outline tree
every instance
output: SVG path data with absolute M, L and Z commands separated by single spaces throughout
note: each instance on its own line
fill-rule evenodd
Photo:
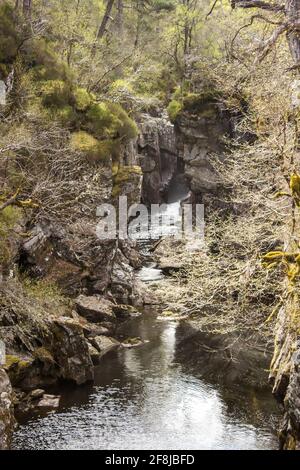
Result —
M 295 64 L 295 68 L 300 67 L 300 34 L 299 36 L 300 28 L 300 0 L 287 0 L 284 2 L 269 2 L 258 0 L 232 0 L 231 4 L 233 8 L 237 7 L 244 8 L 257 8 L 259 9 L 283 14 L 283 21 L 280 22 L 270 38 L 265 42 L 262 56 L 264 57 L 282 34 L 286 32 L 288 42 L 291 54 Z
M 115 0 L 108 0 L 104 16 L 100 25 L 99 26 L 96 37 L 96 40 L 98 40 L 102 38 L 106 32 L 109 21 L 110 20 L 112 19 L 111 15 Z

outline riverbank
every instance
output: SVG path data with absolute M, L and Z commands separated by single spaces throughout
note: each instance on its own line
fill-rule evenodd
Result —
M 276 428 L 279 411 L 267 387 L 257 388 L 234 381 L 226 386 L 206 377 L 201 362 L 203 342 L 187 323 L 161 317 L 154 308 L 150 308 L 140 317 L 124 323 L 118 329 L 118 340 L 128 337 L 140 337 L 145 343 L 136 348 L 120 350 L 108 354 L 95 371 L 95 385 L 78 389 L 70 388 L 62 389 L 62 398 L 58 413 L 23 422 L 14 437 L 13 448 L 20 449 L 166 449 L 277 449 Z M 270 358 L 266 357 L 259 367 L 264 368 Z M 219 364 L 215 363 L 215 377 L 220 370 Z M 201 360 L 198 365 L 196 355 Z

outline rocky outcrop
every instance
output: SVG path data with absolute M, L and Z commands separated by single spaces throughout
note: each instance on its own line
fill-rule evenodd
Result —
M 271 366 L 270 381 L 273 386 L 273 392 L 278 401 L 283 404 L 285 413 L 282 422 L 279 436 L 281 449 L 300 450 L 300 345 L 298 327 L 295 323 L 296 318 L 292 318 L 295 312 L 295 307 L 288 302 L 285 306 L 281 308 L 278 315 L 275 339 L 274 355 Z
M 78 313 L 89 321 L 93 323 L 110 322 L 115 322 L 116 318 L 113 312 L 113 306 L 114 304 L 110 301 L 104 298 L 93 296 L 88 297 L 88 296 L 81 295 L 76 299 L 75 303 Z
M 13 430 L 15 422 L 13 412 L 13 394 L 11 385 L 8 377 L 5 371 L 0 367 L 0 450 L 5 450 L 9 448 Z
M 120 344 L 117 340 L 104 336 L 99 336 L 92 339 L 91 342 L 93 346 L 98 352 L 99 355 L 99 359 L 109 352 L 119 348 Z
M 217 160 L 224 158 L 224 144 L 221 139 L 230 131 L 229 120 L 225 118 L 221 106 L 215 97 L 210 93 L 206 95 L 199 93 L 194 96 L 192 100 L 186 101 L 183 109 L 178 115 L 176 119 L 175 126 L 178 156 L 182 161 L 182 165 L 191 190 L 197 202 L 205 203 L 209 203 L 209 196 L 213 196 L 220 195 L 220 192 L 223 188 L 219 177 L 215 169 L 215 164 Z
M 79 385 L 94 380 L 94 374 L 92 361 L 90 357 L 87 343 L 84 336 L 82 326 L 72 319 L 66 318 L 60 318 L 53 323 L 53 328 L 55 341 L 53 349 L 54 351 L 54 357 L 59 367 L 59 374 L 62 379 L 72 381 Z
M 164 196 L 173 177 L 177 169 L 177 152 L 174 128 L 166 115 L 159 117 L 153 117 L 149 115 L 142 115 L 139 123 L 140 133 L 138 143 L 138 151 L 140 155 L 140 162 L 143 173 L 142 198 L 143 203 L 148 204 L 162 203 L 164 199 Z

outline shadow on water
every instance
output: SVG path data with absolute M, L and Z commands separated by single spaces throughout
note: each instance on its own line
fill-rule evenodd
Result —
M 90 387 L 62 389 L 61 407 L 58 413 L 35 419 L 30 419 L 18 428 L 14 438 L 14 449 L 195 449 L 271 449 L 277 446 L 276 438 L 273 427 L 278 415 L 278 410 L 269 390 L 246 386 L 236 380 L 228 384 L 207 379 L 203 365 L 202 338 L 198 337 L 199 343 L 196 348 L 197 339 L 187 324 L 158 318 L 155 311 L 149 309 L 143 316 L 121 325 L 119 332 L 120 338 L 139 337 L 149 342 L 138 348 L 121 350 L 108 354 L 97 369 L 95 384 Z M 220 367 L 218 360 L 215 366 Z

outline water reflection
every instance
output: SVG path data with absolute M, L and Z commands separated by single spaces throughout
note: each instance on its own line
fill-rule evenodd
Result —
M 157 321 L 152 310 L 142 317 L 124 324 L 119 332 L 123 337 L 138 336 L 150 342 L 139 348 L 112 353 L 104 359 L 97 371 L 95 385 L 90 389 L 65 390 L 60 413 L 27 422 L 19 428 L 14 439 L 14 448 L 19 449 L 187 449 L 265 449 L 276 448 L 276 438 L 273 434 L 267 418 L 276 408 L 270 393 L 262 401 L 259 394 L 252 390 L 248 395 L 238 386 L 229 393 L 225 388 L 205 381 L 201 376 L 201 370 L 193 363 L 189 367 L 188 355 L 177 356 L 177 347 L 183 348 L 184 326 L 179 326 L 173 321 Z M 253 407 L 253 401 L 261 414 L 261 419 L 257 420 Z M 185 344 L 189 350 L 189 342 L 186 338 Z

